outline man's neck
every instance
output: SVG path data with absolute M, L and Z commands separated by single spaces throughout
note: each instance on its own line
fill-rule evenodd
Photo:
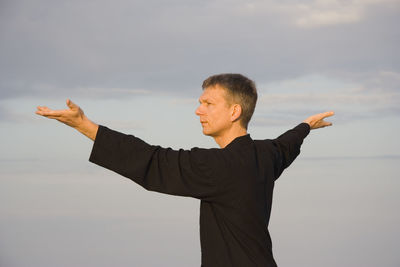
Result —
M 235 139 L 238 137 L 243 136 L 247 134 L 247 130 L 244 128 L 236 128 L 238 129 L 233 129 L 230 131 L 222 135 L 213 137 L 215 141 L 220 147 L 220 148 L 224 148 L 225 147 Z

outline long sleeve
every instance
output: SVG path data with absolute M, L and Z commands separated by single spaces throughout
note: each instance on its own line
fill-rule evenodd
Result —
M 277 163 L 275 173 L 275 180 L 280 176 L 284 169 L 288 167 L 296 158 L 299 155 L 301 146 L 305 137 L 309 134 L 310 130 L 310 126 L 306 123 L 301 123 L 294 128 L 286 132 L 275 139 L 273 141 L 274 146 L 276 147 L 278 152 L 277 155 Z
M 212 197 L 217 194 L 218 188 L 214 168 L 218 151 L 215 149 L 206 149 L 194 148 L 190 150 L 175 150 L 158 146 L 149 145 L 140 139 L 131 135 L 128 135 L 100 126 L 93 146 L 89 161 L 111 170 L 128 178 L 150 191 L 155 191 L 168 194 L 184 196 L 189 196 L 202 199 Z

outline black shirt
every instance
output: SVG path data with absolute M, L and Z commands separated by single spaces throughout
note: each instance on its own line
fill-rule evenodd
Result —
M 99 127 L 90 157 L 90 161 L 120 174 L 132 180 L 148 190 L 169 194 L 183 196 L 190 196 L 201 200 L 200 213 L 200 233 L 202 266 L 210 267 L 237 266 L 276 266 L 272 253 L 272 245 L 268 230 L 274 183 L 284 169 L 290 165 L 300 152 L 300 146 L 310 130 L 309 124 L 302 123 L 273 140 L 252 140 L 250 135 L 238 137 L 224 148 L 220 149 L 211 149 L 193 148 L 189 150 L 175 150 L 158 146 L 150 145 L 136 137 L 111 130 L 103 126 Z

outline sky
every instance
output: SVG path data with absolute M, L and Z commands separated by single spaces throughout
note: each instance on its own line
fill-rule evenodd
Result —
M 203 80 L 216 73 L 241 73 L 256 81 L 259 97 L 255 113 L 249 126 L 249 132 L 254 139 L 274 138 L 315 113 L 333 110 L 332 127 L 312 131 L 303 144 L 301 155 L 277 182 L 270 226 L 274 254 L 280 266 L 399 266 L 400 215 L 398 211 L 400 184 L 398 177 L 400 159 L 398 133 L 400 129 L 400 30 L 400 0 L 280 0 L 208 0 L 202 1 L 182 0 L 48 1 L 0 0 L 0 7 L 0 258 L 0 265 L 9 267 L 43 266 L 200 266 L 200 249 L 198 231 L 199 202 L 193 199 L 169 196 L 148 192 L 125 178 L 87 162 L 93 145 L 90 140 L 64 125 L 35 115 L 36 106 L 41 105 L 63 110 L 67 97 L 77 103 L 91 120 L 119 131 L 136 135 L 150 143 L 175 148 L 218 147 L 212 139 L 202 135 L 200 122 L 194 113 L 197 106 Z

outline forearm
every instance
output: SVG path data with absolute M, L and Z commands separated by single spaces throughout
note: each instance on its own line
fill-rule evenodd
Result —
M 274 142 L 278 149 L 281 160 L 280 159 L 281 164 L 279 174 L 293 162 L 299 154 L 301 146 L 305 137 L 309 134 L 310 128 L 309 124 L 305 123 L 301 123 L 294 128 L 286 132 L 278 137 Z

